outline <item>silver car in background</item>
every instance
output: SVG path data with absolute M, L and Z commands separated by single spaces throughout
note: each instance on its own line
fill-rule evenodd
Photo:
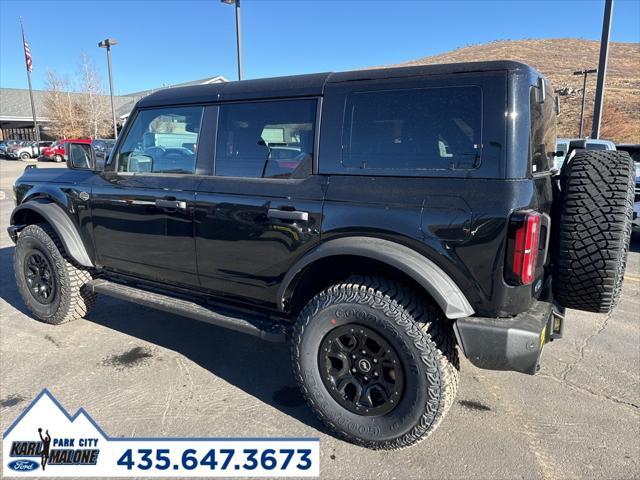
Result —
M 584 140 L 579 138 L 557 138 L 556 151 L 555 166 L 560 170 L 566 158 L 566 154 L 569 149 L 570 142 Z M 586 148 L 589 150 L 616 150 L 616 146 L 613 141 L 596 139 L 586 139 Z
M 5 156 L 10 159 L 16 159 L 27 160 L 38 157 L 41 153 L 42 149 L 52 144 L 52 141 L 42 141 L 38 142 L 34 141 L 24 141 L 7 149 Z

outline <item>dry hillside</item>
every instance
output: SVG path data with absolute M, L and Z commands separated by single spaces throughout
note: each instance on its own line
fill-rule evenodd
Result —
M 597 68 L 599 53 L 599 41 L 568 39 L 497 41 L 486 44 L 466 46 L 447 53 L 423 58 L 408 62 L 402 65 L 413 65 L 490 60 L 514 60 L 526 63 L 536 68 L 549 78 L 555 90 L 560 94 L 561 108 L 558 136 L 577 137 L 582 89 L 582 77 L 571 75 L 574 71 L 586 68 Z M 640 143 L 640 43 L 614 43 L 610 45 L 605 97 L 605 108 L 601 136 L 619 142 Z M 585 109 L 585 132 L 590 134 L 596 81 L 596 75 L 590 75 L 587 84 L 587 101 Z

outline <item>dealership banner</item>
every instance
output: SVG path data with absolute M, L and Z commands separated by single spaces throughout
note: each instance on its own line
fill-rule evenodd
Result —
M 10 477 L 202 477 L 287 477 L 308 477 L 319 476 L 319 438 L 110 438 L 82 407 L 74 416 L 68 413 L 46 388 L 13 423 L 3 435 L 3 477 Z

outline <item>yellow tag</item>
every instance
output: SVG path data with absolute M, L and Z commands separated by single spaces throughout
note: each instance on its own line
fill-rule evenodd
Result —
M 541 333 L 540 338 L 539 350 L 542 350 L 543 346 L 545 342 L 546 336 L 546 330 L 547 326 L 546 324 Z

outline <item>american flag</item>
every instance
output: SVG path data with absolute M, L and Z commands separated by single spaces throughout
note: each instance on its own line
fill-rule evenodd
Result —
M 26 66 L 28 71 L 32 73 L 32 59 L 29 45 L 26 39 L 23 39 L 23 43 L 25 56 Z

